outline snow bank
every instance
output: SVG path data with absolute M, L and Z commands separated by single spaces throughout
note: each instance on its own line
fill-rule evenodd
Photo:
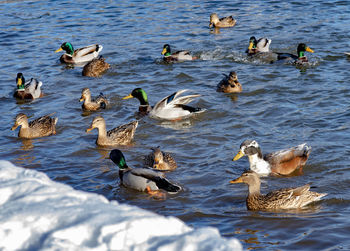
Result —
M 241 244 L 235 239 L 228 239 L 221 237 L 217 229 L 209 227 L 197 229 L 193 229 L 180 220 L 174 217 L 164 217 L 133 206 L 119 204 L 115 201 L 110 202 L 104 196 L 75 190 L 69 186 L 52 181 L 43 173 L 32 170 L 17 167 L 7 161 L 0 161 L 0 250 L 14 250 L 18 249 L 25 250 L 167 250 L 242 250 Z

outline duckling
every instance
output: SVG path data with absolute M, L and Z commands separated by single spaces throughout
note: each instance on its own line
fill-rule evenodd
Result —
M 90 88 L 84 88 L 81 95 L 80 102 L 83 101 L 85 102 L 82 105 L 83 110 L 91 111 L 95 111 L 101 109 L 106 109 L 109 103 L 106 97 L 101 93 L 100 94 L 96 99 L 92 100 L 91 99 L 91 93 L 89 89 Z
M 195 98 L 201 96 L 198 94 L 189 95 L 180 97 L 181 94 L 187 91 L 186 89 L 178 91 L 164 98 L 157 103 L 153 108 L 149 105 L 146 92 L 142 88 L 137 88 L 132 91 L 132 93 L 122 99 L 136 98 L 140 101 L 139 112 L 142 114 L 148 114 L 153 118 L 169 120 L 176 120 L 186 118 L 196 114 L 202 113 L 206 109 L 192 107 L 187 105 L 189 103 Z
M 261 175 L 275 174 L 286 175 L 293 173 L 296 169 L 301 168 L 305 165 L 311 151 L 311 147 L 305 143 L 289 149 L 282 150 L 268 154 L 263 157 L 259 144 L 254 140 L 246 140 L 240 145 L 240 150 L 234 158 L 233 161 L 235 161 L 246 155 L 248 156 L 249 161 L 250 165 L 250 169 L 256 172 Z
M 72 44 L 68 42 L 64 42 L 61 46 L 60 48 L 55 51 L 56 53 L 63 50 L 67 53 L 63 54 L 60 58 L 61 63 L 72 64 L 86 63 L 92 61 L 93 59 L 98 57 L 99 52 L 101 52 L 103 48 L 103 46 L 98 44 L 91 45 L 81 48 L 74 50 Z
M 314 53 L 315 52 L 303 43 L 299 43 L 297 49 L 297 55 L 292 54 L 288 53 L 276 53 L 277 55 L 277 60 L 279 61 L 292 62 L 296 64 L 303 64 L 308 62 L 308 60 L 306 56 L 304 55 L 305 51 L 312 53 Z
M 93 119 L 91 126 L 87 130 L 86 128 L 86 132 L 89 132 L 95 128 L 99 129 L 98 130 L 98 137 L 96 141 L 96 144 L 100 146 L 106 146 L 125 145 L 130 144 L 134 136 L 136 129 L 138 125 L 138 121 L 134 121 L 124 125 L 122 125 L 116 128 L 106 131 L 106 124 L 104 119 L 102 116 L 98 116 Z
M 14 97 L 20 99 L 35 99 L 43 96 L 43 94 L 41 90 L 42 82 L 38 80 L 33 78 L 32 77 L 30 81 L 25 82 L 25 79 L 22 73 L 18 73 L 16 78 L 17 88 L 14 93 Z
M 217 86 L 217 90 L 218 92 L 231 93 L 238 93 L 242 92 L 242 85 L 238 82 L 238 78 L 237 75 L 235 71 L 231 71 L 229 75 L 224 74 L 225 77 L 223 78 Z
M 249 189 L 248 196 L 246 200 L 246 205 L 248 210 L 260 210 L 264 211 L 290 209 L 301 208 L 315 201 L 319 201 L 323 197 L 327 195 L 326 193 L 320 193 L 309 191 L 311 185 L 307 184 L 301 187 L 291 188 L 285 188 L 269 192 L 269 193 L 263 196 L 260 192 L 260 187 L 261 183 L 258 174 L 253 171 L 249 170 L 244 172 L 239 178 L 230 181 L 230 183 L 246 183 Z
M 220 18 L 220 20 L 218 16 L 216 13 L 212 13 L 210 16 L 210 22 L 209 27 L 213 27 L 213 26 L 217 28 L 233 27 L 236 23 L 236 21 L 232 16 Z
M 15 130 L 18 126 L 21 126 L 18 136 L 17 137 L 30 139 L 52 135 L 57 133 L 56 132 L 55 127 L 58 120 L 58 118 L 53 118 L 49 117 L 53 114 L 46 115 L 38 118 L 28 123 L 28 119 L 26 115 L 22 113 L 21 113 L 17 115 L 15 119 L 15 123 L 11 130 Z
M 99 58 L 96 58 L 84 66 L 82 73 L 83 76 L 95 77 L 99 77 L 100 76 L 106 71 L 110 68 L 110 63 L 109 65 L 101 55 Z
M 253 36 L 251 36 L 249 42 L 249 46 L 246 52 L 248 55 L 252 55 L 256 54 L 260 52 L 269 52 L 269 47 L 271 43 L 272 40 L 271 40 L 267 38 L 261 38 L 258 40 Z
M 110 158 L 119 168 L 119 173 L 121 184 L 126 187 L 134 189 L 140 191 L 146 191 L 151 194 L 153 193 L 150 191 L 157 191 L 161 189 L 167 192 L 172 193 L 176 193 L 180 191 L 181 187 L 170 182 L 165 178 L 165 173 L 149 168 L 142 167 L 140 168 L 130 168 L 126 163 L 125 158 L 122 152 L 118 149 L 115 149 L 110 152 Z
M 190 52 L 186 50 L 178 51 L 174 53 L 171 53 L 171 49 L 169 44 L 165 44 L 163 48 L 163 50 L 161 54 L 164 55 L 164 61 L 169 61 L 167 62 L 174 61 L 186 61 L 198 59 L 197 57 L 193 56 L 192 56 Z
M 145 165 L 153 168 L 159 170 L 168 171 L 172 171 L 176 169 L 177 165 L 175 160 L 170 154 L 166 152 L 162 152 L 158 146 L 157 148 L 153 148 L 151 153 L 145 157 L 144 162 Z

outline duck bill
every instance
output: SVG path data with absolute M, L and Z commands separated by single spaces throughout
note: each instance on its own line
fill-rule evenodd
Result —
M 251 50 L 253 47 L 254 43 L 252 42 L 250 42 L 248 48 L 248 50 Z
M 129 95 L 122 98 L 123 100 L 133 98 L 132 94 L 129 94 Z
M 87 133 L 94 129 L 95 127 L 92 126 L 92 127 L 86 129 L 86 131 Z
M 60 48 L 56 50 L 55 53 L 59 52 L 63 50 L 64 49 Z
M 23 79 L 19 78 L 18 77 L 17 84 L 18 89 L 23 83 L 22 84 L 22 80 Z
M 213 25 L 213 22 L 210 22 L 209 27 L 209 28 L 213 27 L 214 23 Z
M 162 52 L 160 53 L 163 55 L 167 52 L 166 48 L 163 48 Z
M 12 131 L 16 129 L 18 126 L 18 124 L 15 124 L 15 125 L 11 127 L 11 129 Z
M 79 100 L 79 102 L 85 101 L 84 100 L 84 98 L 82 96 Z
M 237 161 L 239 159 L 244 156 L 244 153 L 240 150 L 233 159 L 233 161 Z
M 238 183 L 243 183 L 243 181 L 241 177 L 238 178 L 234 180 L 231 180 L 229 183 L 233 184 Z
M 315 52 L 309 47 L 306 47 L 306 51 L 313 53 Z
M 153 168 L 155 169 L 159 169 L 159 160 L 157 159 L 154 160 Z

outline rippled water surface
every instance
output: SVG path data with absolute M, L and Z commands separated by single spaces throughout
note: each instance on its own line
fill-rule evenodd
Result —
M 44 172 L 57 181 L 68 184 L 77 189 L 101 194 L 112 200 L 131 204 L 165 215 L 176 216 L 193 226 L 215 226 L 224 236 L 240 238 L 245 248 L 296 250 L 304 249 L 350 249 L 350 197 L 348 191 L 350 183 L 349 155 L 350 151 L 349 106 L 349 58 L 343 53 L 349 50 L 349 21 L 350 1 L 266 1 L 262 3 L 255 1 L 88 1 L 0 1 L 0 42 L 2 57 L 0 64 L 1 88 L 0 158 L 24 167 Z M 89 134 L 85 133 L 95 115 L 102 115 L 106 120 L 108 129 L 135 119 L 139 101 L 120 99 L 137 87 L 141 87 L 147 92 L 151 104 L 179 89 L 188 89 L 203 95 L 194 104 L 207 109 L 205 113 L 193 119 L 167 123 L 147 118 L 141 120 L 132 146 L 121 148 L 130 166 L 140 165 L 143 155 L 150 153 L 150 147 L 158 146 L 174 155 L 179 167 L 167 176 L 185 188 L 183 192 L 169 196 L 166 201 L 153 200 L 146 194 L 132 191 L 119 186 L 118 169 L 107 157 L 110 150 L 95 146 L 96 130 Z M 273 213 L 247 211 L 245 204 L 247 186 L 240 184 L 229 184 L 229 180 L 238 176 L 249 166 L 247 158 L 231 162 L 242 141 L 249 138 L 257 140 L 265 153 L 307 142 L 314 148 L 302 175 L 285 178 L 263 178 L 262 191 L 310 183 L 313 190 L 330 194 L 325 199 L 302 210 Z M 65 41 L 70 41 L 76 48 L 97 42 L 104 46 L 102 54 L 111 65 L 111 69 L 100 78 L 81 77 L 82 68 L 68 68 L 58 62 L 59 54 L 53 53 Z M 294 52 L 298 43 L 303 42 L 315 50 L 314 54 L 307 53 L 312 65 L 305 69 L 299 69 L 292 65 L 266 64 L 248 59 L 244 53 L 251 35 L 273 39 L 270 49 L 274 51 Z M 59 118 L 56 135 L 30 141 L 17 139 L 17 132 L 10 131 L 15 115 L 22 111 L 33 118 L 53 112 Z M 23 72 L 26 78 L 35 77 L 43 81 L 44 97 L 32 102 L 18 103 L 12 96 L 17 72 Z M 102 92 L 111 100 L 111 109 L 84 116 L 79 101 L 81 89 L 88 86 L 94 94 Z M 189 49 L 201 59 L 191 62 L 163 64 L 160 53 L 165 43 L 169 43 L 174 50 Z M 236 70 L 244 92 L 235 96 L 215 92 L 216 84 L 232 70 Z M 208 28 L 209 16 L 214 11 L 221 16 L 233 14 L 238 24 L 230 29 L 212 30 Z

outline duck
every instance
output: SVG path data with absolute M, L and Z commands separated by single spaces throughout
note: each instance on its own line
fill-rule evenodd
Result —
M 169 193 L 177 193 L 183 189 L 179 186 L 170 182 L 165 176 L 165 172 L 158 171 L 147 167 L 143 167 L 131 168 L 126 164 L 125 158 L 122 152 L 118 149 L 113 149 L 110 153 L 110 158 L 119 168 L 119 175 L 122 185 L 128 188 L 148 193 L 153 194 L 152 191 L 157 191 L 161 190 L 165 191 Z
M 43 96 L 43 94 L 41 90 L 42 82 L 32 77 L 30 81 L 25 82 L 25 79 L 22 73 L 17 73 L 16 82 L 17 83 L 17 87 L 14 93 L 14 97 L 20 99 L 24 100 L 25 99 L 29 99 L 31 100 L 39 98 Z
M 173 61 L 185 61 L 194 60 L 198 59 L 198 57 L 192 56 L 190 52 L 188 50 L 184 50 L 178 51 L 174 53 L 171 53 L 171 49 L 169 44 L 165 44 L 163 47 L 162 53 L 160 54 L 164 55 L 164 61 L 170 62 Z
M 123 99 L 137 98 L 140 101 L 139 112 L 143 115 L 149 114 L 150 117 L 158 119 L 169 120 L 178 120 L 192 116 L 201 113 L 205 111 L 205 109 L 192 107 L 186 104 L 190 103 L 194 98 L 202 96 L 198 94 L 194 94 L 185 96 L 178 97 L 182 94 L 189 90 L 185 89 L 176 92 L 166 97 L 161 100 L 152 108 L 149 104 L 146 92 L 141 88 L 136 88 L 127 96 L 123 97 Z
M 235 71 L 231 71 L 229 74 L 229 75 L 224 74 L 225 77 L 221 80 L 217 86 L 217 90 L 218 92 L 231 93 L 238 93 L 242 92 L 242 85 L 239 83 L 237 75 Z
M 98 129 L 98 137 L 96 141 L 96 144 L 100 146 L 109 146 L 122 145 L 126 145 L 130 144 L 134 136 L 136 129 L 138 125 L 138 121 L 134 121 L 117 127 L 108 131 L 106 129 L 106 124 L 104 119 L 102 116 L 98 116 L 94 118 L 90 127 L 86 129 L 87 133 L 96 128 Z
M 253 55 L 259 53 L 264 53 L 269 52 L 269 47 L 271 43 L 272 40 L 267 38 L 259 38 L 259 40 L 256 39 L 255 36 L 251 36 L 249 40 L 249 45 L 247 51 L 245 52 L 249 54 L 247 55 Z
M 214 26 L 216 28 L 220 28 L 231 27 L 235 26 L 236 22 L 236 21 L 232 16 L 224 17 L 219 19 L 218 15 L 216 13 L 212 13 L 210 16 L 210 22 L 209 26 L 210 28 Z
M 305 54 L 306 51 L 312 53 L 314 53 L 314 51 L 304 43 L 299 43 L 297 49 L 297 55 L 292 54 L 288 53 L 276 53 L 277 57 L 277 61 L 294 62 L 292 63 L 299 64 L 303 64 L 308 62 L 308 60 Z
M 246 201 L 246 205 L 248 210 L 260 211 L 271 211 L 276 210 L 295 209 L 302 208 L 309 204 L 313 202 L 318 201 L 323 197 L 327 195 L 326 193 L 319 193 L 310 191 L 310 184 L 294 188 L 285 188 L 269 192 L 268 194 L 264 195 L 260 193 L 260 188 L 261 182 L 258 174 L 251 170 L 249 170 L 244 172 L 239 178 L 230 181 L 231 184 L 240 183 L 246 183 L 248 186 L 248 195 Z
M 41 137 L 43 137 L 56 134 L 56 129 L 55 127 L 57 123 L 58 119 L 59 118 L 53 118 L 49 117 L 53 114 L 46 115 L 38 118 L 28 123 L 28 118 L 25 114 L 21 113 L 20 113 L 16 116 L 14 125 L 11 129 L 12 131 L 15 130 L 19 125 L 20 127 L 20 131 L 19 129 L 18 137 L 22 138 L 31 139 Z
M 240 146 L 240 150 L 233 159 L 233 161 L 237 161 L 239 159 L 244 156 L 248 156 L 249 161 L 250 165 L 250 169 L 256 172 L 260 175 L 265 176 L 270 174 L 279 175 L 287 175 L 291 174 L 296 170 L 304 166 L 311 152 L 311 146 L 309 146 L 305 143 L 299 145 L 291 148 L 282 150 L 267 154 L 263 156 L 261 149 L 257 141 L 248 139 L 243 142 Z
M 152 148 L 152 152 L 145 157 L 144 160 L 144 164 L 155 169 L 165 171 L 172 171 L 176 169 L 177 165 L 175 160 L 171 155 L 170 153 L 165 152 L 161 151 L 159 147 L 155 147 L 157 148 Z
M 82 73 L 83 76 L 95 77 L 99 77 L 100 76 L 106 71 L 110 68 L 110 63 L 109 65 L 101 55 L 99 58 L 96 58 L 91 61 L 84 66 Z
M 60 57 L 60 61 L 63 63 L 70 64 L 75 64 L 86 63 L 92 61 L 95 57 L 96 59 L 101 51 L 102 51 L 103 47 L 102 45 L 96 44 L 91 45 L 81 48 L 74 50 L 73 45 L 69 42 L 65 42 L 63 43 L 62 43 L 61 47 L 55 51 L 56 53 L 61 51 L 63 50 L 66 52 Z
M 82 105 L 82 109 L 88 111 L 96 111 L 100 109 L 106 109 L 109 103 L 106 97 L 101 93 L 100 94 L 97 98 L 92 100 L 91 97 L 91 93 L 89 88 L 83 88 L 80 100 L 79 99 L 80 102 L 84 101 L 84 103 Z

